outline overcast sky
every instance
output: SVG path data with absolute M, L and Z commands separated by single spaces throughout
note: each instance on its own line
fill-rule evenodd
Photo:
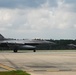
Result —
M 34 39 L 35 38 L 52 39 L 76 39 L 76 0 L 0 0 L 0 33 L 4 35 L 5 37 L 22 38 Z

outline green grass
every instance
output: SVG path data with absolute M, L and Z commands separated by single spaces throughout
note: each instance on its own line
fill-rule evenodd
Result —
M 0 75 L 31 75 L 27 73 L 24 71 L 19 70 L 17 71 L 10 71 L 0 72 Z

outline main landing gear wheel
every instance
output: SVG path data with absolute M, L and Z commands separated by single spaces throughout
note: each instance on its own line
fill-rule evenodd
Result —
M 36 49 L 34 49 L 33 52 L 36 52 Z
M 15 48 L 13 51 L 16 53 L 19 51 Z

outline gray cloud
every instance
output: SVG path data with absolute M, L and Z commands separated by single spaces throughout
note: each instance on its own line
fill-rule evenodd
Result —
M 0 8 L 11 8 L 9 9 L 22 8 L 20 9 L 25 8 L 35 8 L 39 7 L 43 4 L 47 2 L 48 2 L 50 7 L 56 7 L 54 8 L 58 7 L 58 1 L 64 1 L 65 4 L 67 4 L 71 5 L 71 8 L 67 11 L 72 11 L 76 12 L 76 0 L 0 0 Z
M 34 7 L 34 8 L 39 6 L 45 2 L 47 0 L 0 0 L 0 7 L 3 8 L 18 8 L 23 7 L 21 8 L 28 7 Z
M 39 5 L 46 3 L 44 2 L 49 2 L 49 5 L 52 7 L 56 7 L 57 5 L 57 0 L 0 0 L 0 7 L 3 8 L 24 8 L 29 7 L 33 8 L 31 7 L 35 8 L 41 6 Z
M 48 0 L 50 7 L 57 7 L 57 0 Z
M 70 7 L 69 11 L 74 12 L 76 12 L 76 0 L 64 0 L 65 4 L 67 4 L 71 6 L 71 9 Z
M 76 0 L 65 0 L 66 3 L 70 3 L 73 4 L 71 3 L 76 4 Z

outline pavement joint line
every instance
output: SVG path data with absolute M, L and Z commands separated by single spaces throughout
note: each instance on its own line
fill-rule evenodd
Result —
M 76 70 L 72 69 L 50 69 L 48 70 L 27 70 L 25 71 L 32 72 L 39 72 L 37 71 L 42 72 L 44 71 L 45 72 L 68 72 L 66 71 L 76 72 Z
M 17 70 L 13 68 L 0 63 L 0 67 L 10 71 L 13 70 Z

